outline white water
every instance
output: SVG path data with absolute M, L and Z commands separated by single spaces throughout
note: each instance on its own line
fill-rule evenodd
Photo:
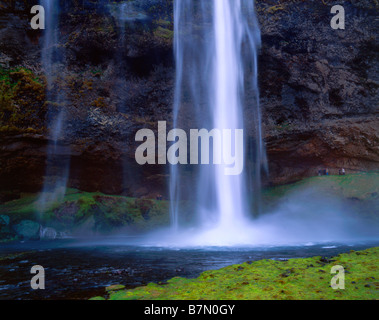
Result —
M 214 96 L 212 100 L 214 101 L 214 127 L 221 129 L 242 129 L 243 125 L 239 93 L 241 84 L 243 80 L 243 71 L 239 61 L 240 59 L 240 47 L 242 43 L 242 27 L 239 22 L 242 20 L 239 0 L 232 3 L 228 0 L 214 1 L 214 19 L 215 51 L 213 77 L 212 81 Z M 243 179 L 241 175 L 235 176 L 228 176 L 224 174 L 224 165 L 216 167 L 215 176 L 215 185 L 218 203 L 215 209 L 220 213 L 219 226 L 222 228 L 233 226 L 234 221 L 240 221 L 246 209 L 244 195 Z
M 196 186 L 190 186 L 188 191 L 183 191 L 183 171 L 175 165 L 171 169 L 171 182 L 170 187 L 172 203 L 171 210 L 172 225 L 176 231 L 181 227 L 179 203 L 184 192 L 194 193 L 195 212 L 198 216 L 199 230 L 206 230 L 204 236 L 210 232 L 212 241 L 222 242 L 228 235 L 239 239 L 253 212 L 248 199 L 255 198 L 255 211 L 259 211 L 259 196 L 262 165 L 265 161 L 261 130 L 257 78 L 258 74 L 257 51 L 260 45 L 260 33 L 254 10 L 254 2 L 249 0 L 223 0 L 200 2 L 193 0 L 176 0 L 175 5 L 175 25 L 176 87 L 174 110 L 174 128 L 183 125 L 182 114 L 189 111 L 198 129 L 204 128 L 209 129 L 244 129 L 244 119 L 245 97 L 246 91 L 253 93 L 254 101 L 250 101 L 253 118 L 248 120 L 254 123 L 255 141 L 254 159 L 251 159 L 255 167 L 252 173 L 253 178 L 250 182 L 254 188 L 254 194 L 249 194 L 247 186 L 247 169 L 240 176 L 228 176 L 224 174 L 225 165 L 215 165 L 201 166 L 195 170 Z

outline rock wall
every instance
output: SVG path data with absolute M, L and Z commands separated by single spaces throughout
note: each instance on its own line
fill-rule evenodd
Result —
M 265 134 L 271 170 L 270 178 L 275 182 L 281 183 L 308 175 L 315 175 L 318 168 L 328 168 L 333 173 L 337 173 L 339 168 L 345 167 L 349 171 L 372 170 L 378 168 L 378 60 L 378 41 L 375 29 L 379 26 L 374 17 L 379 5 L 373 1 L 353 1 L 349 2 L 317 1 L 295 2 L 284 3 L 275 7 L 260 6 L 260 20 L 262 27 L 262 47 L 260 79 Z M 330 10 L 334 4 L 343 4 L 346 14 L 346 30 L 333 30 L 330 26 L 331 15 Z M 266 14 L 272 10 L 275 14 Z
M 45 94 L 46 81 L 41 64 L 42 32 L 30 29 L 30 6 L 38 2 L 13 0 L 0 3 L 0 200 L 6 201 L 22 192 L 35 192 L 41 189 L 44 179 L 47 148 L 50 138 L 47 112 L 65 108 L 67 115 L 64 133 L 57 142 L 62 156 L 70 157 L 71 164 L 69 186 L 87 191 L 96 191 L 140 197 L 166 193 L 168 168 L 163 166 L 138 166 L 133 158 L 136 149 L 135 134 L 141 128 L 156 129 L 157 121 L 164 120 L 171 122 L 175 74 L 175 64 L 173 56 L 173 0 L 153 0 L 129 1 L 129 15 L 122 24 L 119 20 L 119 1 L 61 1 L 61 8 L 56 65 L 59 69 L 50 92 L 64 92 L 66 98 L 64 103 L 49 102 Z M 265 184 L 283 184 L 317 174 L 318 168 L 327 168 L 333 174 L 343 167 L 349 172 L 379 169 L 378 71 L 377 6 L 375 1 L 295 1 L 257 1 L 257 10 L 262 30 L 262 46 L 260 54 L 260 81 L 263 127 L 269 163 L 269 173 L 265 180 Z M 330 10 L 333 4 L 343 4 L 346 11 L 346 30 L 333 30 L 330 26 Z

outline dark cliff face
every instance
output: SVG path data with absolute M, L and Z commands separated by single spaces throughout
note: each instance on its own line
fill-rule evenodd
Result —
M 331 7 L 338 2 L 307 1 L 290 4 L 284 4 L 276 8 L 275 14 L 266 14 L 270 9 L 264 9 L 259 15 L 262 28 L 262 40 L 263 44 L 260 67 L 261 99 L 264 111 L 263 115 L 268 155 L 271 162 L 271 178 L 278 183 L 314 174 L 318 167 L 326 167 L 335 173 L 342 167 L 352 170 L 368 170 L 377 168 L 379 159 L 378 148 L 378 42 L 376 30 L 378 23 L 373 20 L 378 8 L 372 1 L 355 1 L 343 3 L 346 13 L 346 30 L 334 30 L 330 27 Z
M 61 8 L 56 64 L 59 71 L 51 88 L 51 92 L 63 92 L 66 98 L 64 104 L 46 100 L 45 92 L 46 80 L 40 63 L 42 32 L 30 29 L 30 8 L 33 2 L 5 1 L 0 6 L 0 71 L 2 86 L 0 93 L 0 190 L 5 196 L 8 191 L 40 191 L 46 163 L 46 150 L 50 137 L 47 120 L 47 111 L 65 108 L 67 115 L 64 132 L 58 142 L 62 155 L 71 157 L 70 186 L 88 191 L 102 191 L 108 193 L 123 193 L 133 196 L 143 196 L 165 192 L 168 168 L 159 166 L 139 167 L 133 157 L 137 146 L 134 140 L 135 134 L 141 128 L 156 129 L 157 121 L 164 120 L 171 123 L 175 76 L 175 64 L 173 54 L 173 1 L 149 0 L 129 2 L 131 15 L 123 23 L 118 19 L 119 7 L 112 1 L 73 1 L 61 1 Z M 350 171 L 370 170 L 379 168 L 378 97 L 378 47 L 376 15 L 378 8 L 373 1 L 351 1 L 343 3 L 346 11 L 346 30 L 333 30 L 330 26 L 332 1 L 257 1 L 257 9 L 262 31 L 262 46 L 260 54 L 260 83 L 263 126 L 270 170 L 265 183 L 285 183 L 316 174 L 319 168 L 328 168 L 332 173 L 342 167 Z

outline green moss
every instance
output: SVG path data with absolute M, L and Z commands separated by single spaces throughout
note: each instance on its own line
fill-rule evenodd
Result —
M 11 260 L 12 260 L 23 257 L 24 256 L 27 254 L 33 253 L 33 251 L 29 252 L 23 252 L 12 254 L 1 254 L 0 257 L 0 261 Z
M 286 122 L 284 123 L 276 126 L 276 128 L 277 130 L 282 133 L 285 132 L 289 132 L 295 129 L 296 127 L 289 123 L 290 122 Z
M 123 285 L 113 285 L 106 288 L 107 293 L 108 292 L 114 292 L 125 289 L 125 286 Z
M 95 301 L 103 301 L 106 299 L 102 297 L 95 297 L 88 300 Z
M 45 99 L 45 86 L 41 80 L 33 74 L 33 72 L 25 68 L 6 69 L 0 68 L 0 132 L 11 131 L 21 131 L 38 132 L 43 129 L 43 121 L 46 110 L 44 103 Z
M 99 193 L 92 193 L 84 192 L 74 189 L 67 189 L 64 198 L 60 201 L 53 201 L 47 204 L 43 213 L 38 201 L 39 194 L 25 194 L 19 199 L 0 205 L 0 212 L 9 216 L 11 220 L 11 224 L 15 224 L 23 220 L 29 220 L 40 221 L 43 225 L 65 230 L 72 230 L 79 229 L 89 221 L 92 221 L 89 231 L 104 233 L 117 231 L 118 228 L 131 227 L 136 231 L 147 231 L 162 226 L 168 225 L 169 221 L 169 206 L 168 202 L 162 201 L 137 199 L 121 196 L 112 196 Z
M 378 299 L 379 295 L 377 290 L 379 285 L 378 279 L 379 275 L 377 265 L 379 248 L 373 248 L 363 251 L 340 255 L 328 261 L 317 257 L 302 259 L 292 259 L 285 261 L 264 260 L 229 266 L 219 270 L 207 271 L 203 273 L 196 279 L 174 278 L 169 281 L 167 285 L 162 286 L 153 283 L 133 290 L 121 290 L 110 294 L 110 300 L 231 300 L 235 299 L 242 300 L 289 300 L 294 299 L 299 300 L 344 299 L 348 300 L 369 299 Z M 332 278 L 331 267 L 341 265 L 345 270 L 345 290 L 334 290 L 329 286 Z
M 35 203 L 37 199 L 36 195 L 32 195 L 24 194 L 20 199 L 14 200 L 0 206 L 1 212 L 9 216 L 11 224 L 15 224 L 23 220 L 29 219 L 32 220 L 36 218 L 38 213 L 38 210 Z
M 172 40 L 174 35 L 173 31 L 169 29 L 159 26 L 155 31 L 154 33 L 157 37 L 166 39 L 167 40 Z

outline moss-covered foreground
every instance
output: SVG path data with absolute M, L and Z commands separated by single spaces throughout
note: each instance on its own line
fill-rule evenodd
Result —
M 227 299 L 248 300 L 265 300 L 280 299 L 287 300 L 291 299 L 302 300 L 341 299 L 348 300 L 379 299 L 378 247 L 365 250 L 343 254 L 330 259 L 320 257 L 293 259 L 285 261 L 264 260 L 229 266 L 215 271 L 207 271 L 203 273 L 196 279 L 174 278 L 168 281 L 166 285 L 151 284 L 131 290 L 117 290 L 123 286 L 115 286 L 113 290 L 108 290 L 110 300 L 221 300 Z M 337 264 L 345 268 L 345 289 L 332 289 L 330 285 L 334 274 L 331 274 L 331 268 Z M 101 300 L 103 297 L 97 297 L 92 300 Z

